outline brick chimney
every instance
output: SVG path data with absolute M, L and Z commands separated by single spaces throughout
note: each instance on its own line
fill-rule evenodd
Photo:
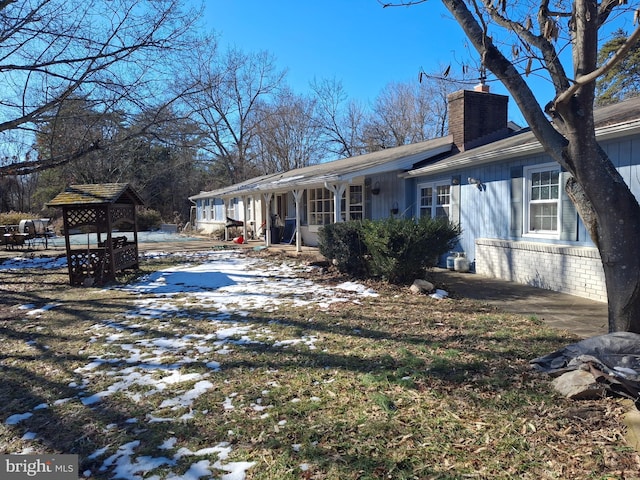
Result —
M 490 93 L 488 86 L 482 82 L 472 91 L 468 90 L 459 91 L 448 95 L 449 115 L 449 134 L 453 135 L 453 142 L 460 152 L 494 141 L 507 135 L 509 131 L 507 127 L 507 118 L 508 96 Z

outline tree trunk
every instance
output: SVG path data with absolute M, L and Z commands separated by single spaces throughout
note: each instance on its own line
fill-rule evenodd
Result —
M 487 23 L 478 21 L 464 0 L 442 0 L 481 56 L 483 64 L 493 72 L 509 90 L 535 135 L 550 156 L 573 175 L 566 188 L 600 253 L 605 276 L 608 299 L 609 331 L 628 331 L 640 333 L 640 205 L 609 158 L 596 141 L 593 111 L 595 85 L 593 80 L 571 86 L 550 42 L 529 32 L 527 37 L 543 52 L 545 65 L 554 83 L 558 96 L 544 109 L 553 119 L 553 124 L 548 120 L 523 77 L 495 45 L 487 29 Z M 598 3 L 587 0 L 575 0 L 571 26 L 571 41 L 574 65 L 574 80 L 592 73 L 596 67 L 598 31 Z M 493 9 L 493 19 L 504 28 L 523 25 L 509 23 Z M 540 15 L 543 20 L 550 20 L 551 12 L 541 8 Z M 489 4 L 484 11 L 492 10 Z
M 640 333 L 640 207 L 633 194 L 618 172 L 610 166 L 611 162 L 599 146 L 592 147 L 580 139 L 570 140 L 565 156 L 568 161 L 578 158 L 583 167 L 572 172 L 577 183 L 569 186 L 568 191 L 600 253 L 605 277 L 608 302 L 609 332 L 618 331 L 628 331 Z
M 620 331 L 629 331 L 640 333 L 640 226 L 640 205 L 624 180 L 596 139 L 593 112 L 594 92 L 594 85 L 590 84 L 580 89 L 568 101 L 555 105 L 556 124 L 568 142 L 565 148 L 551 152 L 552 156 L 575 177 L 574 183 L 568 186 L 567 190 L 600 254 L 605 277 L 608 302 L 609 332 Z

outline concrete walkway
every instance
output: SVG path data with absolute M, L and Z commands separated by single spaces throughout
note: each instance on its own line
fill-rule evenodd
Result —
M 495 306 L 502 311 L 529 316 L 534 316 L 555 328 L 567 330 L 574 334 L 584 338 L 608 333 L 608 317 L 607 304 L 571 295 L 486 277 L 472 273 L 463 273 L 455 272 L 444 269 L 436 269 L 433 273 L 433 278 L 441 289 L 447 290 L 453 297 L 463 297 L 478 300 Z

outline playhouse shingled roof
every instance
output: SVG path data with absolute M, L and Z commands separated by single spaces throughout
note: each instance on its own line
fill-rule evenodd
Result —
M 140 205 L 144 204 L 143 200 L 128 183 L 106 183 L 102 184 L 91 184 L 71 185 L 46 204 L 50 207 L 57 207 L 74 205 L 103 204 L 111 204 L 120 203 Z

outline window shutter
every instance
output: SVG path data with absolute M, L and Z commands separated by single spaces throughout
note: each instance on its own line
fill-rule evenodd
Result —
M 372 184 L 372 180 L 369 176 L 369 178 L 365 178 L 364 187 L 364 219 L 372 220 L 372 195 L 371 190 Z
M 452 223 L 456 225 L 460 223 L 460 191 L 461 189 L 460 182 L 457 183 L 459 184 L 450 186 L 450 212 L 449 219 Z
M 511 167 L 510 174 L 511 179 L 510 186 L 511 215 L 510 230 L 510 235 L 513 237 L 522 237 L 523 211 L 523 166 Z

